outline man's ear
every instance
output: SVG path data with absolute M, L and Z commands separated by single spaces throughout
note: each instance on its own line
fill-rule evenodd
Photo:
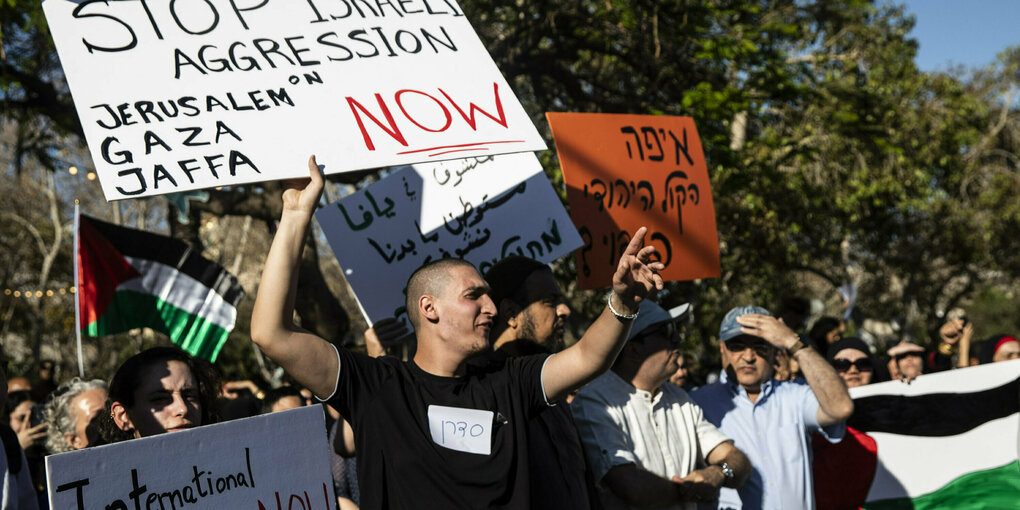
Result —
M 418 302 L 419 312 L 420 316 L 433 323 L 437 322 L 439 318 L 439 314 L 437 308 L 437 303 L 435 297 L 431 295 L 425 294 L 418 298 Z
M 115 424 L 120 430 L 127 431 L 133 431 L 135 428 L 129 417 L 125 407 L 119 402 L 114 401 L 111 405 L 111 416 Z
M 502 323 L 507 324 L 510 329 L 516 329 L 520 323 L 519 316 L 521 309 L 517 303 L 508 298 L 503 298 L 498 305 L 499 314 L 499 318 Z

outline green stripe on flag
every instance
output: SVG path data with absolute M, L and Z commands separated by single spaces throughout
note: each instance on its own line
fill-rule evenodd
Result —
M 956 479 L 934 492 L 915 498 L 900 498 L 875 501 L 866 503 L 863 508 L 867 510 L 917 510 L 940 509 L 995 509 L 1016 508 L 1020 501 L 1020 460 L 994 469 L 970 473 Z
M 152 294 L 130 291 L 118 290 L 113 297 L 113 302 L 104 315 L 94 322 L 85 326 L 82 332 L 90 336 L 99 336 L 120 333 L 136 328 L 147 327 L 165 334 L 177 345 L 194 356 L 214 362 L 230 332 L 219 325 L 194 315 L 163 300 Z

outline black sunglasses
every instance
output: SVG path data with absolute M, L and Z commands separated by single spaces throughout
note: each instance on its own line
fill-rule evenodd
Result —
M 873 371 L 873 364 L 870 358 L 865 357 L 852 361 L 842 358 L 836 358 L 832 360 L 833 367 L 839 372 L 844 372 L 849 371 L 850 367 L 853 366 L 857 367 L 858 371 L 862 372 Z
M 759 357 L 765 357 L 772 352 L 773 347 L 769 344 L 762 342 L 748 342 L 736 339 L 732 339 L 724 342 L 724 345 L 727 350 L 734 353 L 742 352 L 749 348 L 751 348 Z

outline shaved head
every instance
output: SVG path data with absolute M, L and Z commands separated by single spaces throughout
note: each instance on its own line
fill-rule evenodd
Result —
M 449 282 L 451 270 L 457 267 L 469 267 L 475 271 L 474 265 L 461 259 L 445 258 L 425 264 L 414 272 L 410 277 L 407 284 L 406 299 L 406 306 L 408 318 L 415 330 L 419 329 L 421 318 L 418 306 L 419 299 L 424 295 L 440 296 Z

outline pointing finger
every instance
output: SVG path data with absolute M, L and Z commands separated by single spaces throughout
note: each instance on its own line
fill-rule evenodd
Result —
M 640 227 L 635 233 L 624 252 L 624 256 L 629 255 L 637 256 L 642 246 L 647 229 L 646 227 Z

